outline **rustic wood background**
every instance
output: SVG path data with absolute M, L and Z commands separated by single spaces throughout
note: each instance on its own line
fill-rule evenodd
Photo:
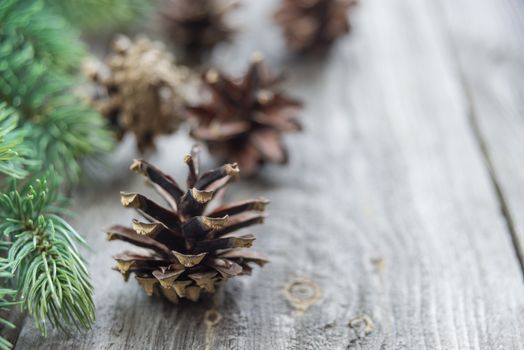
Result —
M 22 325 L 16 346 L 20 349 L 484 349 L 524 349 L 524 285 L 523 281 L 524 215 L 524 2 L 515 0 L 363 0 L 352 18 L 355 31 L 338 42 L 327 59 L 302 61 L 287 55 L 279 31 L 269 18 L 278 0 L 246 0 L 231 18 L 241 30 L 234 43 L 217 49 L 213 59 L 216 65 L 235 74 L 244 70 L 252 51 L 262 51 L 272 69 L 288 71 L 288 92 L 308 102 L 302 116 L 306 132 L 286 138 L 292 158 L 289 167 L 268 167 L 258 179 L 237 183 L 229 199 L 264 196 L 273 200 L 266 225 L 253 229 L 258 238 L 254 247 L 271 258 L 271 263 L 250 277 L 238 278 L 224 285 L 214 299 L 200 304 L 185 303 L 176 306 L 147 297 L 134 280 L 124 283 L 120 275 L 112 270 L 112 255 L 128 247 L 123 244 L 106 242 L 103 228 L 115 223 L 128 224 L 134 213 L 120 207 L 119 190 L 148 191 L 141 179 L 126 170 L 133 156 L 130 140 L 112 156 L 107 176 L 74 193 L 75 227 L 86 236 L 92 250 L 86 252 L 96 291 L 97 323 L 90 332 L 67 338 L 53 332 L 46 340 L 39 335 L 29 318 Z M 183 131 L 160 142 L 160 152 L 148 159 L 175 176 L 184 176 L 183 156 L 192 144 Z

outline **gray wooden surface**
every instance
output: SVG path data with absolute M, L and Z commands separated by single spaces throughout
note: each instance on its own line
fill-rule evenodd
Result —
M 468 102 L 474 130 L 487 160 L 487 165 L 491 167 L 492 179 L 497 188 L 501 208 L 509 219 L 508 223 L 521 261 L 524 261 L 524 168 L 521 161 L 524 157 L 524 86 L 521 82 L 524 78 L 524 2 L 519 0 L 492 1 L 488 0 L 447 0 L 445 6 L 445 19 L 459 70 L 462 77 L 464 93 Z M 464 13 L 476 14 L 467 21 L 460 14 Z
M 218 49 L 214 58 L 217 65 L 235 73 L 243 70 L 252 51 L 261 51 L 275 70 L 286 69 L 290 78 L 285 87 L 308 103 L 303 115 L 305 133 L 287 138 L 292 160 L 288 167 L 268 167 L 258 179 L 235 184 L 230 200 L 263 195 L 272 200 L 267 224 L 252 230 L 257 234 L 256 249 L 269 255 L 272 262 L 249 277 L 228 281 L 211 301 L 200 304 L 185 303 L 178 306 L 148 298 L 134 281 L 126 283 L 112 270 L 112 255 L 126 248 L 125 244 L 107 243 L 101 229 L 115 223 L 126 224 L 134 214 L 120 207 L 119 190 L 148 191 L 141 179 L 126 170 L 134 154 L 124 145 L 112 156 L 110 173 L 96 184 L 75 193 L 75 226 L 85 234 L 93 250 L 86 252 L 96 289 L 97 323 L 90 332 L 67 338 L 54 333 L 45 339 L 39 336 L 30 319 L 25 321 L 17 343 L 19 349 L 475 349 L 524 349 L 524 290 L 522 265 L 518 257 L 518 240 L 524 242 L 524 100 L 523 91 L 524 57 L 523 27 L 524 5 L 517 0 L 363 0 L 354 18 L 354 34 L 341 40 L 326 60 L 303 62 L 286 57 L 279 34 L 268 18 L 276 2 L 251 0 L 233 17 L 243 30 L 233 45 Z M 149 160 L 178 177 L 184 175 L 183 157 L 192 142 L 182 132 L 160 142 L 160 151 Z

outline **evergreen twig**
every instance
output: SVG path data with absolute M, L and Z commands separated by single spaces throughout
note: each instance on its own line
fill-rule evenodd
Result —
M 85 52 L 84 46 L 79 39 L 79 34 L 64 19 L 45 8 L 46 4 L 44 0 L 3 0 L 0 4 L 0 23 L 2 40 L 8 40 L 12 42 L 16 38 L 21 42 L 29 44 L 34 49 L 34 59 L 54 69 L 70 70 L 78 67 Z
M 45 337 L 48 324 L 65 332 L 75 329 L 82 330 L 89 329 L 94 322 L 94 305 L 92 297 L 93 290 L 84 260 L 80 256 L 75 242 L 84 244 L 84 241 L 74 229 L 60 217 L 61 197 L 57 194 L 57 183 L 49 183 L 44 177 L 34 181 L 20 190 L 16 188 L 0 197 L 0 230 L 7 242 L 11 242 L 3 269 L 13 274 L 16 286 L 21 302 L 22 309 L 27 311 L 34 318 L 37 328 Z
M 61 14 L 65 18 L 73 25 L 79 28 L 90 30 L 102 30 L 128 25 L 149 12 L 153 7 L 153 1 L 135 0 L 78 0 L 74 1 L 66 0 L 46 0 L 46 4 L 57 13 Z M 87 12 L 90 16 L 85 16 Z
M 26 144 L 23 143 L 25 134 L 25 130 L 17 129 L 18 118 L 12 109 L 7 108 L 5 104 L 0 102 L 0 172 L 4 174 L 16 178 L 24 178 L 27 174 L 26 166 L 31 162 L 26 158 L 30 152 Z
M 7 312 L 10 307 L 19 303 L 20 302 L 14 301 L 15 296 L 16 298 L 17 291 L 13 289 L 6 286 L 6 281 L 12 277 L 10 273 L 5 271 L 0 271 L 0 279 L 1 283 L 0 292 L 0 312 Z M 7 350 L 12 349 L 12 344 L 8 340 L 1 336 L 0 337 L 0 350 Z M 15 328 L 14 324 L 3 318 L 0 318 L 0 325 L 5 328 Z M 0 270 L 5 263 L 5 259 L 0 259 Z
M 84 157 L 108 151 L 112 145 L 112 134 L 104 128 L 105 122 L 98 114 L 71 92 L 78 82 L 76 78 L 57 66 L 64 66 L 57 62 L 65 62 L 74 49 L 63 50 L 59 47 L 78 47 L 78 42 L 73 41 L 70 36 L 54 37 L 60 33 L 52 30 L 46 31 L 53 39 L 62 42 L 62 46 L 47 44 L 41 37 L 37 40 L 25 34 L 37 31 L 26 22 L 40 13 L 45 19 L 51 17 L 41 5 L 42 1 L 29 2 L 24 0 L 20 1 L 32 10 L 32 16 L 27 15 L 28 10 L 11 0 L 0 6 L 0 80 L 0 100 L 6 101 L 8 105 L 16 110 L 20 116 L 22 126 L 29 126 L 32 132 L 28 135 L 27 139 L 35 150 L 36 156 L 45 168 L 52 166 L 72 182 L 78 181 L 80 174 L 80 160 Z M 54 59 L 47 59 L 45 52 Z M 54 22 L 47 24 L 52 27 Z M 35 19 L 36 23 L 41 23 Z

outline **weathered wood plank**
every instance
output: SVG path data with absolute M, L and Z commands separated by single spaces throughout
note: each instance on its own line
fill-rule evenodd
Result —
M 467 103 L 441 21 L 430 2 L 417 0 L 368 0 L 362 3 L 352 37 L 344 39 L 325 63 L 284 61 L 275 28 L 267 29 L 266 17 L 275 1 L 247 1 L 237 19 L 246 25 L 235 46 L 217 51 L 216 62 L 237 71 L 243 68 L 252 50 L 262 50 L 275 66 L 290 65 L 289 89 L 309 102 L 304 114 L 305 134 L 288 139 L 293 159 L 288 168 L 270 168 L 256 181 L 239 183 L 230 198 L 263 195 L 271 199 L 271 220 L 255 230 L 258 235 L 256 248 L 270 256 L 273 262 L 252 277 L 229 281 L 211 302 L 196 305 L 185 304 L 175 307 L 161 301 L 148 299 L 134 281 L 126 284 L 113 272 L 111 255 L 124 249 L 125 245 L 105 242 L 101 229 L 113 223 L 127 223 L 133 214 L 119 206 L 118 190 L 143 190 L 140 178 L 127 176 L 125 150 L 112 162 L 114 178 L 77 193 L 74 209 L 79 214 L 75 225 L 85 233 L 94 250 L 87 253 L 96 289 L 97 323 L 91 332 L 68 339 L 53 334 L 47 339 L 40 338 L 30 322 L 26 322 L 16 346 L 21 349 L 352 349 L 524 349 L 524 288 L 512 245 L 490 178 L 469 123 Z M 191 141 L 176 135 L 160 145 L 161 152 L 150 160 L 179 177 L 184 172 L 181 160 Z M 304 311 L 291 304 L 283 289 L 298 278 L 313 281 L 322 292 L 319 301 Z M 205 320 L 208 309 L 219 312 L 223 317 L 217 324 Z M 315 297 L 315 291 L 305 286 L 294 294 Z
M 515 243 L 524 272 L 524 168 L 522 164 L 524 156 L 524 2 L 515 0 L 489 1 L 484 0 L 444 1 L 445 22 L 449 29 L 450 38 L 454 46 L 471 104 L 471 117 L 481 142 L 485 148 L 487 160 L 493 168 L 493 179 L 499 189 L 503 201 L 502 206 L 514 236 Z M 464 16 L 472 13 L 476 14 L 464 21 Z

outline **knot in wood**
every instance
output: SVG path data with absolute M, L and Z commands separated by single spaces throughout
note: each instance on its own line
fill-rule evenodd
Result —
M 292 307 L 300 311 L 304 311 L 312 305 L 318 303 L 321 298 L 321 290 L 319 286 L 314 282 L 306 278 L 299 278 L 292 281 L 285 287 L 284 292 L 285 297 Z
M 374 323 L 369 316 L 363 314 L 353 318 L 349 321 L 348 325 L 355 333 L 356 338 L 361 339 L 365 337 L 374 331 L 375 327 Z
M 209 327 L 215 326 L 215 325 L 219 323 L 222 318 L 222 315 L 217 311 L 212 309 L 205 312 L 204 318 L 205 324 Z

